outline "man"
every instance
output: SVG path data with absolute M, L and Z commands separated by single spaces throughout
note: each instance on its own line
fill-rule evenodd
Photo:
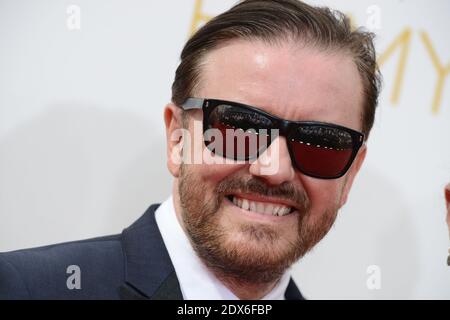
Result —
M 152 205 L 142 217 L 120 235 L 8 253 L 0 254 L 0 298 L 213 299 L 303 299 L 301 293 L 291 278 L 289 268 L 325 236 L 335 220 L 338 211 L 346 201 L 354 179 L 364 160 L 367 150 L 366 141 L 373 123 L 379 88 L 379 77 L 371 34 L 352 30 L 349 22 L 342 14 L 323 8 L 315 8 L 295 0 L 246 0 L 215 18 L 198 31 L 185 45 L 172 88 L 172 101 L 164 110 L 167 139 L 168 168 L 174 177 L 172 196 L 160 205 Z

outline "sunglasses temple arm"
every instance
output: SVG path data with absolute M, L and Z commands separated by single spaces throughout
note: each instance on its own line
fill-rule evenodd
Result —
M 197 109 L 202 109 L 204 102 L 205 99 L 199 98 L 188 98 L 182 105 L 182 109 L 186 110 Z

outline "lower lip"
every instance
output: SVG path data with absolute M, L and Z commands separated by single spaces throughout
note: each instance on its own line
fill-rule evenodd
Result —
M 241 208 L 237 206 L 231 201 L 226 197 L 224 199 L 224 205 L 240 216 L 256 221 L 275 223 L 279 223 L 287 221 L 294 219 L 297 219 L 298 211 L 294 211 L 289 214 L 282 216 L 277 216 L 250 211 Z

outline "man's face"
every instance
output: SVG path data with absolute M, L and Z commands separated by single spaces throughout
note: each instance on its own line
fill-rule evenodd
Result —
M 184 164 L 180 166 L 169 160 L 169 167 L 175 178 L 174 198 L 178 218 L 190 237 L 195 249 L 208 266 L 220 274 L 228 275 L 249 282 L 268 282 L 276 280 L 284 271 L 323 238 L 334 222 L 338 209 L 345 203 L 351 184 L 365 156 L 365 145 L 359 152 L 352 166 L 345 176 L 338 179 L 326 180 L 309 177 L 296 170 L 292 164 L 284 137 L 280 136 L 277 142 L 268 148 L 265 155 L 271 161 L 277 161 L 278 170 L 265 174 L 260 160 L 249 163 L 239 162 L 232 164 Z M 270 45 L 257 41 L 235 41 L 209 53 L 203 62 L 200 85 L 193 96 L 233 101 L 255 106 L 280 118 L 291 120 L 306 120 L 332 123 L 361 131 L 362 85 L 357 69 L 350 56 L 340 52 L 328 53 L 290 43 Z M 202 136 L 194 135 L 194 122 L 202 122 L 202 110 L 189 111 L 189 129 L 193 140 L 203 140 Z M 166 121 L 169 136 L 175 125 L 170 125 L 170 118 L 179 114 L 178 108 L 170 104 L 166 109 Z M 194 154 L 203 154 L 205 145 L 193 142 L 182 151 Z M 292 212 L 286 215 L 266 214 L 277 207 Z M 241 208 L 246 200 L 251 210 Z M 173 149 L 169 143 L 169 152 Z

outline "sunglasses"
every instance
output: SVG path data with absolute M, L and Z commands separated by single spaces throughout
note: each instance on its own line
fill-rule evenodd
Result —
M 222 157 L 237 160 L 249 160 L 257 158 L 266 150 L 279 134 L 285 137 L 292 162 L 299 171 L 308 176 L 323 179 L 335 179 L 343 176 L 350 167 L 364 141 L 364 134 L 348 128 L 334 124 L 312 121 L 292 121 L 279 118 L 255 107 L 235 102 L 214 99 L 188 98 L 181 106 L 182 110 L 203 109 L 203 129 L 205 146 L 212 152 Z M 215 138 L 211 139 L 209 133 L 213 131 L 221 133 L 222 141 L 214 143 Z M 249 143 L 254 140 L 257 143 Z

